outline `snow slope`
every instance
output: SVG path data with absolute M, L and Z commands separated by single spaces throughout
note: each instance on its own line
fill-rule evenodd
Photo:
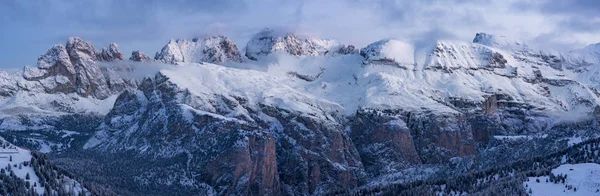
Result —
M 511 102 L 533 106 L 530 115 L 542 115 L 561 119 L 567 116 L 575 118 L 585 117 L 594 108 L 589 105 L 597 105 L 600 101 L 587 84 L 576 81 L 579 75 L 568 70 L 559 71 L 547 66 L 532 66 L 516 59 L 507 51 L 478 44 L 447 40 L 438 42 L 434 45 L 418 48 L 409 43 L 392 40 L 386 40 L 373 44 L 362 50 L 363 56 L 355 55 L 333 56 L 296 56 L 285 54 L 277 54 L 269 61 L 258 61 L 268 68 L 264 71 L 229 68 L 219 65 L 206 63 L 196 64 L 185 63 L 159 71 L 183 89 L 188 89 L 193 93 L 205 97 L 220 94 L 248 98 L 250 103 L 262 103 L 281 104 L 285 108 L 309 112 L 307 108 L 294 104 L 296 102 L 313 102 L 319 100 L 327 105 L 328 110 L 338 110 L 350 115 L 360 108 L 385 109 L 401 109 L 405 111 L 433 111 L 439 114 L 465 112 L 449 102 L 458 99 L 479 104 L 483 103 L 490 95 L 504 95 L 510 97 Z M 396 66 L 381 66 L 377 60 L 388 59 L 405 67 L 400 69 Z M 565 83 L 554 85 L 543 83 L 543 79 Z M 307 76 L 315 80 L 308 81 L 297 75 Z M 367 55 L 366 65 L 362 58 Z
M 15 175 L 24 180 L 29 181 L 32 187 L 34 182 L 39 183 L 39 177 L 35 173 L 34 169 L 31 165 L 25 166 L 22 163 L 31 161 L 32 156 L 29 150 L 18 147 L 11 144 L 3 138 L 0 137 L 0 141 L 8 147 L 0 149 L 0 165 L 5 171 L 8 169 L 8 165 L 12 165 L 11 166 L 12 171 L 14 171 Z M 44 188 L 38 184 L 34 189 L 39 194 L 44 194 Z M 25 179 L 27 174 L 29 174 L 30 180 Z M 12 161 L 10 160 L 12 156 Z
M 526 190 L 531 189 L 532 196 L 542 196 L 553 195 L 557 196 L 562 195 L 578 195 L 583 196 L 600 195 L 600 165 L 593 163 L 585 163 L 581 164 L 568 164 L 562 165 L 557 168 L 552 170 L 553 175 L 557 175 L 562 174 L 567 176 L 565 183 L 559 183 L 545 182 L 549 178 L 548 176 L 536 177 L 530 177 L 528 181 L 524 182 L 524 186 L 526 186 Z M 565 185 L 571 185 L 577 190 L 565 188 Z M 535 180 L 539 179 L 539 183 Z
M 226 37 L 222 36 L 212 36 L 199 39 L 193 39 L 192 41 L 177 39 L 179 40 L 170 40 L 168 44 L 158 53 L 156 54 L 155 59 L 166 63 L 184 62 L 193 63 L 198 63 L 205 62 L 214 63 L 241 62 L 243 61 L 239 51 L 234 43 Z

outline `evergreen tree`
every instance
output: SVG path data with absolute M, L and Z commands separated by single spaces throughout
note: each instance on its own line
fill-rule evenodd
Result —
M 29 173 L 27 173 L 25 179 L 28 180 L 30 179 L 30 177 Z

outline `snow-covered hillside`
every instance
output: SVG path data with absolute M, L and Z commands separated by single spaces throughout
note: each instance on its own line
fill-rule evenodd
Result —
M 82 186 L 82 184 L 69 177 L 62 174 L 57 179 L 47 179 L 53 177 L 57 177 L 57 171 L 47 171 L 44 166 L 40 166 L 42 160 L 33 156 L 30 150 L 16 146 L 5 140 L 4 138 L 0 137 L 0 163 L 2 170 L 2 175 L 13 175 L 25 182 L 25 187 L 27 190 L 31 190 L 40 195 L 60 194 L 81 195 L 89 195 L 87 189 Z M 37 175 L 42 174 L 49 176 L 44 176 L 44 180 Z M 7 184 L 10 182 L 4 182 L 6 186 L 14 186 L 14 184 Z M 46 187 L 44 186 L 59 186 L 61 187 Z M 53 172 L 53 174 L 48 175 L 48 172 Z M 47 191 L 51 191 L 53 193 L 47 193 Z M 15 186 L 10 188 L 15 189 Z M 53 182 L 48 182 L 50 180 Z
M 2 143 L 2 149 L 0 149 L 0 165 L 2 165 L 3 170 L 7 172 L 7 173 L 14 172 L 15 175 L 21 179 L 29 182 L 31 188 L 35 190 L 36 193 L 40 194 L 44 194 L 44 188 L 38 184 L 40 182 L 39 178 L 34 171 L 33 167 L 30 163 L 32 156 L 29 150 L 25 149 L 15 146 L 8 142 L 4 138 L 0 138 L 0 143 Z M 35 182 L 37 186 L 33 186 Z
M 534 196 L 561 195 L 578 195 L 583 196 L 600 195 L 600 165 L 593 163 L 585 163 L 581 164 L 569 164 L 561 165 L 555 169 L 552 170 L 552 174 L 556 176 L 566 176 L 565 181 L 559 180 L 561 182 L 550 182 L 550 176 L 530 177 L 524 184 L 525 188 L 529 191 L 530 195 Z

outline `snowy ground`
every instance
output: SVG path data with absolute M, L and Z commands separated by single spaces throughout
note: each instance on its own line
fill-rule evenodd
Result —
M 20 148 L 9 143 L 9 145 L 5 148 L 0 147 L 0 167 L 7 171 L 8 165 L 12 165 L 11 166 L 12 171 L 14 171 L 15 175 L 22 179 L 30 182 L 32 187 L 35 181 L 36 185 L 35 190 L 38 194 L 44 194 L 44 189 L 39 184 L 39 178 L 35 173 L 33 167 L 30 165 L 27 166 L 23 165 L 23 162 L 29 162 L 32 157 L 30 151 L 25 149 Z M 0 140 L 6 145 L 7 141 L 3 138 L 0 137 Z M 26 176 L 29 172 L 30 179 L 26 180 Z M 12 162 L 10 160 L 12 156 Z
M 547 134 L 538 134 L 536 135 L 494 135 L 493 138 L 500 140 L 531 140 L 537 138 L 546 138 L 547 136 Z
M 593 163 L 586 163 L 582 164 L 574 164 L 576 165 L 568 164 L 562 165 L 552 171 L 553 175 L 566 174 L 567 178 L 564 184 L 560 183 L 556 184 L 551 182 L 545 182 L 550 176 L 530 177 L 529 181 L 523 182 L 525 187 L 528 192 L 531 188 L 531 195 L 536 196 L 544 196 L 553 195 L 557 196 L 562 195 L 578 195 L 582 196 L 595 195 L 600 195 L 600 165 Z M 572 185 L 575 189 L 568 190 L 567 185 Z M 535 180 L 539 178 L 539 183 Z

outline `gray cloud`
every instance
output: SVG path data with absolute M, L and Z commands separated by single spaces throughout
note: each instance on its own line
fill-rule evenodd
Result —
M 112 0 L 98 1 L 84 0 L 80 1 L 58 0 L 53 1 L 33 0 L 29 1 L 8 0 L 0 2 L 0 28 L 3 32 L 0 49 L 0 67 L 19 67 L 25 64 L 35 64 L 36 57 L 44 52 L 54 44 L 62 43 L 70 36 L 77 36 L 92 41 L 97 48 L 115 41 L 127 53 L 138 48 L 150 55 L 159 50 L 170 38 L 189 38 L 212 34 L 223 34 L 228 36 L 242 48 L 251 36 L 265 27 L 290 29 L 305 35 L 337 39 L 360 47 L 380 39 L 393 38 L 412 40 L 421 43 L 437 39 L 458 39 L 470 41 L 478 31 L 501 34 L 518 39 L 544 43 L 540 45 L 578 47 L 600 41 L 600 37 L 595 33 L 598 29 L 600 8 L 595 0 L 558 1 L 542 0 L 511 0 L 503 1 L 481 0 L 426 0 L 422 1 L 402 0 L 313 0 L 291 1 L 265 0 L 203 0 L 199 1 L 183 0 L 160 1 L 156 0 L 134 0 L 122 1 Z

